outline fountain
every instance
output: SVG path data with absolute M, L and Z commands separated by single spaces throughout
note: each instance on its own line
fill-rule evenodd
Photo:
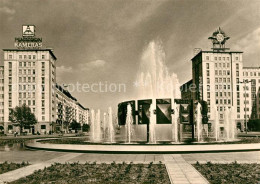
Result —
M 216 106 L 214 106 L 213 110 L 215 118 L 214 123 L 214 136 L 216 141 L 218 141 L 219 137 L 219 114 L 217 110 Z
M 201 105 L 202 104 L 198 103 L 196 109 L 196 128 L 197 136 L 197 140 L 199 143 L 202 139 L 202 120 L 201 109 Z
M 126 130 L 125 128 L 126 134 L 125 132 L 126 137 L 126 141 L 127 143 L 131 143 L 132 127 L 133 122 L 132 115 L 132 109 L 130 104 L 127 105 L 127 109 L 126 124 Z
M 92 108 L 91 113 L 91 129 L 90 127 L 91 131 L 91 141 L 96 142 L 100 142 L 101 140 L 102 133 L 101 130 L 100 112 L 100 111 L 98 108 L 96 115 L 95 112 Z
M 112 111 L 112 107 L 109 107 L 108 110 L 108 122 L 107 120 L 108 124 L 107 126 L 108 128 L 108 139 L 110 142 L 111 143 L 115 142 L 114 141 L 114 129 L 113 118 Z
M 177 105 L 175 102 L 171 104 L 173 104 L 173 109 L 175 113 L 171 116 L 173 116 L 172 131 L 172 136 L 173 142 L 177 142 L 175 143 L 179 142 L 178 137 L 178 125 L 179 111 L 177 107 Z

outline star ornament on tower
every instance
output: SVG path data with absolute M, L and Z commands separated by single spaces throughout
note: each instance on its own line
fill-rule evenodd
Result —
M 217 31 L 213 32 L 212 36 L 207 39 L 210 39 L 212 41 L 213 45 L 213 50 L 216 50 L 214 49 L 218 50 L 219 48 L 226 49 L 225 46 L 226 41 L 231 37 L 228 37 L 223 30 L 221 30 L 220 26 Z

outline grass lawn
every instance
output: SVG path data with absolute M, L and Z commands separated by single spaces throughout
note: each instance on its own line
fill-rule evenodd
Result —
M 127 164 L 123 162 L 122 164 L 110 163 L 112 164 L 98 164 L 94 163 L 88 163 L 82 164 L 76 163 L 68 164 L 70 163 L 63 164 L 57 163 L 43 170 L 36 171 L 31 175 L 13 182 L 13 184 L 32 183 L 53 183 L 72 184 L 79 183 L 77 184 L 86 183 L 104 184 L 109 183 L 118 183 L 127 184 L 125 183 L 134 184 L 140 183 L 147 184 L 170 184 L 170 182 L 166 169 L 165 165 L 160 163 L 156 164 L 151 163 L 149 164 Z
M 28 166 L 30 164 L 27 162 L 17 163 L 13 163 L 3 162 L 5 163 L 0 163 L 0 174 L 2 174 L 10 171 L 15 170 L 22 167 Z
M 233 183 L 238 184 L 257 184 L 260 180 L 260 164 L 239 164 L 235 162 L 230 164 L 213 164 L 209 162 L 206 164 L 201 164 L 197 163 L 193 165 L 210 183 L 215 184 L 229 184 Z

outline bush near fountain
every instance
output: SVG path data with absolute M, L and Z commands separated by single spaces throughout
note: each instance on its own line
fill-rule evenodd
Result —
M 114 162 L 110 164 L 98 164 L 94 163 L 87 163 L 83 164 L 75 163 L 68 163 L 64 164 L 56 163 L 49 167 L 42 170 L 35 171 L 32 175 L 27 176 L 26 178 L 22 178 L 18 180 L 10 183 L 17 184 L 28 183 L 26 184 L 35 183 L 39 183 L 40 180 L 42 184 L 43 183 L 61 183 L 65 184 L 76 183 L 93 183 L 97 184 L 110 183 L 124 183 L 135 184 L 139 183 L 160 184 L 170 184 L 169 177 L 165 165 L 161 163 L 155 164 L 151 162 L 150 164 L 132 164 L 134 163 L 127 164 L 125 163 L 117 164 Z
M 210 183 L 214 184 L 218 184 L 235 183 L 240 184 L 244 183 L 251 184 L 255 184 L 259 182 L 260 164 L 239 164 L 236 162 L 229 164 L 211 164 L 213 163 L 209 162 L 206 164 L 200 164 L 198 161 L 197 163 L 193 165 Z
M 22 167 L 28 166 L 29 164 L 28 162 L 16 163 L 9 163 L 6 161 L 2 163 L 0 163 L 0 174 L 1 174 L 14 170 L 18 169 Z

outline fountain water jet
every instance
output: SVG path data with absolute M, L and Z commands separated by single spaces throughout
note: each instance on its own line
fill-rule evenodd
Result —
M 111 143 L 115 142 L 114 141 L 114 131 L 113 118 L 112 111 L 112 107 L 109 107 L 108 110 L 108 127 L 107 125 L 108 129 L 108 138 Z
M 197 141 L 200 142 L 202 137 L 202 120 L 201 109 L 201 105 L 202 104 L 198 103 L 196 109 L 197 114 L 196 121 L 197 135 Z
M 127 143 L 131 143 L 132 127 L 133 129 L 132 125 L 133 123 L 132 112 L 132 108 L 130 104 L 127 105 L 127 109 L 126 124 L 126 130 L 125 128 L 126 134 L 125 132 L 126 137 L 126 141 Z

